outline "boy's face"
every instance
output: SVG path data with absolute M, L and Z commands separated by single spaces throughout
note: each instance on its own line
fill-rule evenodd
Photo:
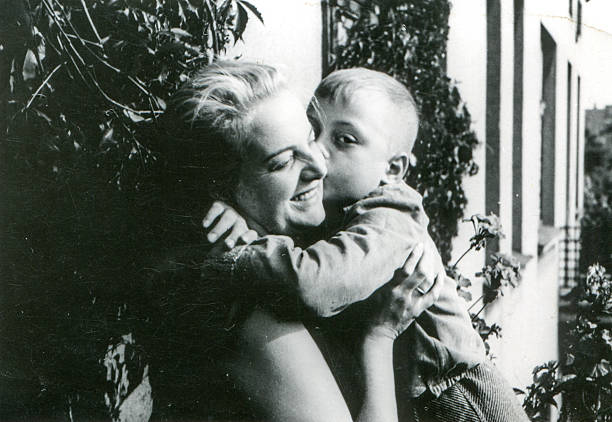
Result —
M 393 151 L 393 146 L 399 143 L 397 137 L 406 135 L 405 122 L 401 122 L 401 114 L 395 111 L 394 104 L 379 92 L 362 90 L 355 93 L 348 102 L 324 100 L 319 100 L 318 112 L 312 105 L 308 110 L 308 116 L 314 130 L 317 142 L 328 155 L 328 173 L 324 183 L 324 199 L 326 207 L 342 207 L 364 197 L 378 186 L 386 173 L 389 159 L 399 151 Z

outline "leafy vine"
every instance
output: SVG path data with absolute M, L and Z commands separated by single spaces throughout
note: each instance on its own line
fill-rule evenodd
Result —
M 11 350 L 2 356 L 3 392 L 15 391 L 15 398 L 3 404 L 3 417 L 35 421 L 47 415 L 63 415 L 67 419 L 79 419 L 78 408 L 86 408 L 86 419 L 102 419 L 110 412 L 115 418 L 118 405 L 128 391 L 106 391 L 109 378 L 122 377 L 122 388 L 134 388 L 133 379 L 145 371 L 145 367 L 125 369 L 118 354 L 110 354 L 108 375 L 99 361 L 113 340 L 119 345 L 130 328 L 128 304 L 143 302 L 137 280 L 149 253 L 160 247 L 159 238 L 167 227 L 157 221 L 151 180 L 159 161 L 150 131 L 165 108 L 166 100 L 191 73 L 240 40 L 250 19 L 264 20 L 257 9 L 246 0 L 6 0 L 0 12 L 0 190 L 2 201 L 2 258 L 0 264 L 2 299 L 1 336 L 11 342 Z M 136 346 L 130 343 L 124 345 L 130 354 Z

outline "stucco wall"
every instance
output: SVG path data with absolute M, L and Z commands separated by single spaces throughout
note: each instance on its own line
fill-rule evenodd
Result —
M 250 0 L 263 15 L 264 24 L 259 23 L 254 16 L 250 14 L 250 22 L 243 37 L 244 43 L 240 42 L 227 52 L 227 56 L 234 57 L 239 56 L 244 59 L 266 63 L 281 67 L 288 78 L 292 86 L 308 100 L 321 78 L 321 71 L 322 55 L 321 51 L 322 33 L 322 18 L 320 0 Z
M 449 20 L 450 31 L 447 47 L 447 65 L 449 76 L 455 80 L 463 100 L 467 105 L 472 118 L 472 128 L 475 132 L 480 143 L 474 152 L 474 159 L 481 168 L 477 176 L 464 178 L 463 186 L 468 196 L 468 201 L 465 212 L 467 217 L 477 213 L 484 214 L 485 206 L 485 190 L 483 174 L 486 147 L 484 142 L 485 138 L 486 91 L 484 84 L 486 77 L 486 0 L 477 0 L 468 2 L 457 2 L 453 4 Z M 460 256 L 469 244 L 469 239 L 473 234 L 472 224 L 467 223 L 459 223 L 459 235 L 453 240 L 453 262 Z M 462 261 L 460 268 L 466 275 L 472 275 L 482 267 L 484 262 L 484 251 L 469 254 Z M 476 298 L 480 295 L 479 286 L 475 286 L 473 293 Z

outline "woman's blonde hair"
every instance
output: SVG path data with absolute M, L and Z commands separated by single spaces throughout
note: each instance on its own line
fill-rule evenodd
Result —
M 205 185 L 210 196 L 229 200 L 237 181 L 250 139 L 250 131 L 253 109 L 260 102 L 274 95 L 286 87 L 285 80 L 274 67 L 250 62 L 232 61 L 218 61 L 196 72 L 176 93 L 171 99 L 166 115 L 168 143 L 167 148 L 174 157 L 173 166 L 178 176 L 177 182 L 187 187 L 194 183 L 193 189 Z

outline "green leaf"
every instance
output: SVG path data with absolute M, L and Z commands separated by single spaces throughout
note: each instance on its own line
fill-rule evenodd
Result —
M 237 4 L 237 8 L 236 25 L 234 30 L 235 38 L 235 44 L 241 39 L 247 24 L 248 20 L 248 15 L 247 11 L 239 1 Z
M 179 36 L 180 37 L 187 37 L 191 38 L 192 36 L 190 33 L 185 30 L 181 28 L 175 27 L 176 28 L 171 28 L 170 31 L 174 34 Z
M 262 24 L 264 24 L 264 20 L 261 14 L 257 8 L 251 3 L 249 1 L 243 0 L 237 0 L 238 5 L 242 5 L 249 9 L 257 18 Z
M 457 289 L 457 294 L 461 297 L 468 302 L 471 302 L 473 297 L 471 293 L 468 291 L 461 289 Z

